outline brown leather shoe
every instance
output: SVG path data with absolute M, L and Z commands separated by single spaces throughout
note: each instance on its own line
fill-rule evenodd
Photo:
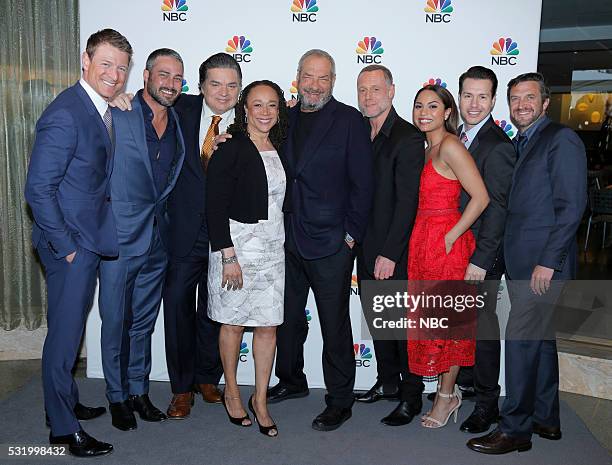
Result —
M 170 404 L 167 410 L 167 415 L 169 419 L 184 419 L 188 417 L 190 413 L 192 407 L 194 403 L 194 395 L 191 391 L 187 393 L 174 394 Z
M 532 445 L 531 441 L 527 439 L 522 439 L 509 436 L 497 429 L 482 437 L 470 439 L 467 443 L 467 447 L 477 452 L 488 454 L 503 454 L 515 451 L 523 452 L 531 449 Z
M 217 386 L 213 384 L 199 384 L 198 386 L 199 390 L 202 395 L 204 401 L 208 403 L 221 403 L 222 399 L 222 395 L 221 391 L 217 387 Z
M 532 427 L 533 433 L 538 435 L 542 438 L 550 440 L 560 440 L 562 436 L 561 429 L 558 427 L 541 425 L 536 422 L 533 422 Z

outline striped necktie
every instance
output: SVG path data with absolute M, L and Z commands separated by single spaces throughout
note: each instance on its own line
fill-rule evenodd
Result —
M 205 170 L 206 169 L 210 158 L 212 156 L 215 136 L 219 134 L 219 124 L 222 118 L 221 116 L 215 115 L 212 117 L 212 121 L 208 129 L 203 142 L 201 149 L 201 159 Z
M 108 106 L 103 116 L 103 121 L 108 133 L 111 143 L 113 140 L 113 127 L 112 116 L 110 106 Z

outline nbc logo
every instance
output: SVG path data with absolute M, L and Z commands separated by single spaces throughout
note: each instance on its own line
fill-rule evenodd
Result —
M 188 92 L 189 90 L 189 86 L 187 85 L 187 81 L 184 79 L 183 78 L 182 84 L 182 88 L 181 92 L 184 93 Z
M 376 37 L 366 37 L 359 41 L 358 42 L 356 50 L 357 56 L 357 63 L 368 64 L 377 63 L 381 63 L 381 56 L 384 52 L 381 41 L 377 40 Z
M 370 367 L 370 362 L 372 358 L 372 353 L 370 349 L 366 344 L 362 343 L 359 344 L 355 343 L 354 346 L 354 351 L 356 367 Z
M 498 40 L 494 42 L 490 51 L 492 65 L 515 65 L 519 54 L 518 44 L 510 38 L 504 38 L 502 37 Z
M 511 139 L 514 135 L 513 127 L 510 123 L 505 120 L 495 120 L 495 122 L 506 134 Z
M 293 22 L 316 22 L 317 12 L 319 11 L 319 7 L 317 5 L 317 0 L 293 0 L 291 8 Z
M 246 342 L 241 342 L 239 354 L 239 359 L 242 363 L 247 361 L 247 355 L 250 351 L 249 350 Z
M 451 17 L 450 13 L 454 11 L 451 0 L 427 0 L 425 9 L 423 10 L 427 13 L 425 17 L 425 23 L 448 23 L 451 21 Z
M 289 91 L 291 95 L 291 99 L 297 99 L 298 90 L 297 87 L 297 81 L 293 80 L 295 81 L 292 81 Z
M 309 309 L 305 309 L 305 313 L 306 319 L 308 323 L 312 320 L 312 316 L 310 311 Z
M 238 36 L 236 35 L 227 41 L 227 46 L 225 49 L 225 51 L 231 54 L 237 62 L 251 62 L 251 53 L 253 52 L 253 48 L 251 44 L 251 41 L 244 36 Z
M 440 78 L 435 78 L 437 79 L 431 78 L 429 80 L 423 83 L 423 87 L 424 87 L 428 85 L 438 85 L 444 88 L 447 88 L 447 83 L 445 82 Z
M 163 13 L 163 21 L 187 21 L 186 12 L 188 11 L 188 7 L 185 0 L 163 0 L 162 4 L 161 9 Z

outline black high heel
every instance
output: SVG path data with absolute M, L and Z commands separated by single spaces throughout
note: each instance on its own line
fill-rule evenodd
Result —
M 258 424 L 259 430 L 265 436 L 273 438 L 278 436 L 278 429 L 275 423 L 270 426 L 263 426 L 259 421 L 253 405 L 253 395 L 251 395 L 248 402 L 248 406 L 249 410 L 253 413 L 255 420 Z M 269 434 L 272 430 L 276 431 L 276 434 Z
M 252 423 L 248 413 L 242 417 L 232 417 L 230 414 L 226 404 L 225 396 L 222 396 L 222 403 L 224 407 L 227 414 L 228 418 L 232 424 L 243 427 L 248 427 L 252 426 Z M 230 399 L 241 399 L 238 397 L 227 397 Z M 242 423 L 246 420 L 249 420 L 249 424 Z

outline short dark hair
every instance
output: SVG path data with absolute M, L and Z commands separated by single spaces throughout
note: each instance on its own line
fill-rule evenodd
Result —
M 239 84 L 241 87 L 242 81 L 242 74 L 240 66 L 236 60 L 231 55 L 221 52 L 208 57 L 199 67 L 199 87 L 201 88 L 207 76 L 207 72 L 212 69 L 221 68 L 235 70 L 239 78 Z
M 90 59 L 92 58 L 97 47 L 105 43 L 118 49 L 128 54 L 130 63 L 133 53 L 133 49 L 126 37 L 114 29 L 107 28 L 99 31 L 93 34 L 88 38 L 86 46 L 86 52 Z
M 386 67 L 382 65 L 376 64 L 372 64 L 374 65 L 369 65 L 363 68 L 359 73 L 358 77 L 365 72 L 369 72 L 380 71 L 383 73 L 385 80 L 390 87 L 393 83 L 393 77 L 391 71 Z
M 154 65 L 156 60 L 160 57 L 165 56 L 169 56 L 173 58 L 179 62 L 183 65 L 183 60 L 179 53 L 174 50 L 167 48 L 161 48 L 151 52 L 146 61 L 145 68 L 149 71 L 151 71 Z
M 490 69 L 483 66 L 472 66 L 465 72 L 460 76 L 459 81 L 459 93 L 461 95 L 464 81 L 466 78 L 488 80 L 492 83 L 492 97 L 495 97 L 498 85 L 498 80 L 496 75 L 494 71 Z
M 517 85 L 523 82 L 537 82 L 539 85 L 540 91 L 542 98 L 542 102 L 550 98 L 550 88 L 546 85 L 544 76 L 538 72 L 529 72 L 527 73 L 521 74 L 512 79 L 508 82 L 507 93 L 507 97 L 508 103 L 510 100 L 510 93 L 512 88 Z
M 278 151 L 287 134 L 288 120 L 288 111 L 283 90 L 274 82 L 267 80 L 259 80 L 248 84 L 242 91 L 235 107 L 235 118 L 233 123 L 228 127 L 227 132 L 231 134 L 243 133 L 247 135 L 247 120 L 245 108 L 249 93 L 256 87 L 261 86 L 267 86 L 273 89 L 277 95 L 279 100 L 279 109 L 278 122 L 274 125 L 270 131 L 269 136 L 270 142 Z
M 457 129 L 459 118 L 459 113 L 454 99 L 451 93 L 445 88 L 440 85 L 435 84 L 433 85 L 426 85 L 419 90 L 415 96 L 413 106 L 420 94 L 424 91 L 433 91 L 441 99 L 445 110 L 451 108 L 451 113 L 449 117 L 445 122 L 445 127 L 446 131 L 452 134 L 457 134 Z

